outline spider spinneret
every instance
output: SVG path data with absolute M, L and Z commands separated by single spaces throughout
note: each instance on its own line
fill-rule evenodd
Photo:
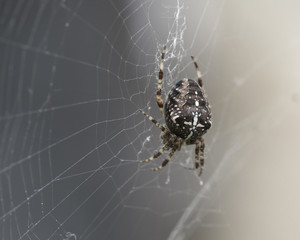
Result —
M 169 162 L 175 152 L 180 150 L 182 145 L 190 145 L 195 144 L 195 166 L 187 169 L 198 169 L 201 164 L 199 176 L 202 174 L 204 165 L 204 151 L 205 145 L 204 140 L 202 137 L 211 126 L 211 110 L 202 85 L 201 73 L 193 56 L 192 57 L 197 73 L 198 79 L 198 83 L 191 79 L 185 79 L 178 81 L 170 91 L 164 106 L 161 96 L 161 90 L 163 75 L 163 63 L 166 47 L 164 47 L 161 58 L 160 68 L 158 80 L 158 88 L 156 96 L 158 105 L 161 112 L 165 117 L 166 127 L 161 125 L 153 118 L 140 109 L 140 111 L 159 128 L 161 129 L 163 135 L 161 136 L 164 145 L 158 152 L 148 159 L 140 161 L 140 163 L 149 162 L 158 157 L 166 151 L 171 149 L 170 153 L 160 166 L 152 170 L 156 171 L 159 170 Z

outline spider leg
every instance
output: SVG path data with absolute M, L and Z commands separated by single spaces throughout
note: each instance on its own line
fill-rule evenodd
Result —
M 163 67 L 164 67 L 163 63 L 165 54 L 166 47 L 166 45 L 163 49 L 161 58 L 159 74 L 158 79 L 158 85 L 156 97 L 157 99 L 157 103 L 159 107 L 160 111 L 162 114 L 163 115 L 164 115 L 163 106 L 163 102 L 161 96 L 161 91 L 163 75 Z
M 162 168 L 167 165 L 177 149 L 177 147 L 173 147 L 171 151 L 167 157 L 160 166 L 153 169 L 153 171 L 157 171 L 161 169 Z
M 195 60 L 193 56 L 191 56 L 191 57 L 193 61 L 197 72 L 198 82 L 201 88 L 203 84 L 202 82 L 202 78 L 201 80 L 202 75 L 198 67 L 198 65 Z
M 198 169 L 200 164 L 199 158 L 200 144 L 198 141 L 194 144 L 196 145 L 195 150 L 195 166 L 193 167 L 185 167 L 186 169 L 193 170 Z
M 199 139 L 201 143 L 200 150 L 200 163 L 201 167 L 200 169 L 199 176 L 201 176 L 202 172 L 203 174 L 204 166 L 204 153 L 205 145 L 204 140 L 202 137 Z
M 145 160 L 142 160 L 138 162 L 140 163 L 144 163 L 149 162 L 158 157 L 162 154 L 167 150 L 170 148 L 166 145 L 164 146 L 155 154 L 151 157 Z
M 159 123 L 152 117 L 146 113 L 142 110 L 140 108 L 140 112 L 144 115 L 151 121 L 159 128 L 162 129 L 160 130 L 166 134 L 170 133 L 169 132 L 169 130 L 168 130 Z

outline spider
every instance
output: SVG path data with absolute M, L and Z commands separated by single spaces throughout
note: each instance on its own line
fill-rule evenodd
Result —
M 169 92 L 165 105 L 163 103 L 161 96 L 161 91 L 163 76 L 163 65 L 166 48 L 165 46 L 162 51 L 158 81 L 158 86 L 156 96 L 157 103 L 161 113 L 165 118 L 166 126 L 159 123 L 152 117 L 140 109 L 140 112 L 144 115 L 158 127 L 162 132 L 161 138 L 164 145 L 158 152 L 148 159 L 139 161 L 141 163 L 149 162 L 163 154 L 166 151 L 171 149 L 166 159 L 162 163 L 161 165 L 153 169 L 153 171 L 159 170 L 168 164 L 175 152 L 180 150 L 182 145 L 195 145 L 195 163 L 194 167 L 188 169 L 194 170 L 200 167 L 199 176 L 202 174 L 204 166 L 204 151 L 205 145 L 204 140 L 202 137 L 211 126 L 211 110 L 204 91 L 201 77 L 201 73 L 193 56 L 191 56 L 197 72 L 198 83 L 194 80 L 185 78 L 177 82 L 173 88 Z

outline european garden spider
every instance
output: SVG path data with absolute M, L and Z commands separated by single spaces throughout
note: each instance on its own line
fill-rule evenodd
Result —
M 201 73 L 193 56 L 191 57 L 194 63 L 197 73 L 198 79 L 198 83 L 194 80 L 185 78 L 177 82 L 173 88 L 169 92 L 165 105 L 163 103 L 161 96 L 161 91 L 163 75 L 163 64 L 166 48 L 165 46 L 162 53 L 158 81 L 158 87 L 156 95 L 157 103 L 162 114 L 165 118 L 166 126 L 163 126 L 152 117 L 141 110 L 142 114 L 146 116 L 150 120 L 162 131 L 162 141 L 164 145 L 160 150 L 151 157 L 145 160 L 141 160 L 140 163 L 149 162 L 158 157 L 167 150 L 171 149 L 170 153 L 160 166 L 153 169 L 153 171 L 156 171 L 167 165 L 175 152 L 180 150 L 182 145 L 190 145 L 195 144 L 195 166 L 187 169 L 198 169 L 201 164 L 199 176 L 202 174 L 204 165 L 204 151 L 205 145 L 204 140 L 202 137 L 211 126 L 211 110 L 202 85 Z

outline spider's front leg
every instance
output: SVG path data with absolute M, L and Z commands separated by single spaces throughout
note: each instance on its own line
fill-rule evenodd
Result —
M 161 169 L 167 165 L 177 149 L 177 147 L 173 147 L 171 151 L 167 157 L 160 166 L 153 169 L 153 171 L 157 171 Z
M 201 136 L 200 139 L 199 139 L 201 143 L 200 150 L 200 163 L 201 167 L 200 169 L 199 176 L 201 176 L 202 172 L 203 174 L 204 166 L 204 153 L 205 145 L 204 140 Z
M 199 171 L 199 176 L 201 176 L 203 172 L 204 168 L 204 153 L 205 145 L 203 137 L 199 138 L 200 143 L 197 141 L 195 144 L 195 166 L 193 167 L 185 167 L 185 168 L 190 170 L 194 170 L 198 169 L 201 164 L 200 173 Z M 200 160 L 199 157 L 199 151 L 200 153 Z
M 195 147 L 195 163 L 194 161 L 195 166 L 193 167 L 184 167 L 189 170 L 194 170 L 198 169 L 200 164 L 199 157 L 200 147 L 200 143 L 197 141 L 196 140 Z
M 170 148 L 166 145 L 164 146 L 155 154 L 151 157 L 147 159 L 139 161 L 139 163 L 146 163 L 151 161 L 156 158 L 157 158 L 161 155 L 167 150 Z
M 199 167 L 199 162 L 200 164 L 199 157 L 200 145 L 198 141 L 196 142 L 195 153 L 195 168 L 193 169 L 198 169 Z
M 169 162 L 176 151 L 180 149 L 183 142 L 180 138 L 174 135 L 171 135 L 169 142 L 164 146 L 169 146 L 167 147 L 172 149 L 171 150 L 169 154 L 166 159 L 165 159 L 161 165 L 153 169 L 153 171 L 157 171 L 166 166 Z

